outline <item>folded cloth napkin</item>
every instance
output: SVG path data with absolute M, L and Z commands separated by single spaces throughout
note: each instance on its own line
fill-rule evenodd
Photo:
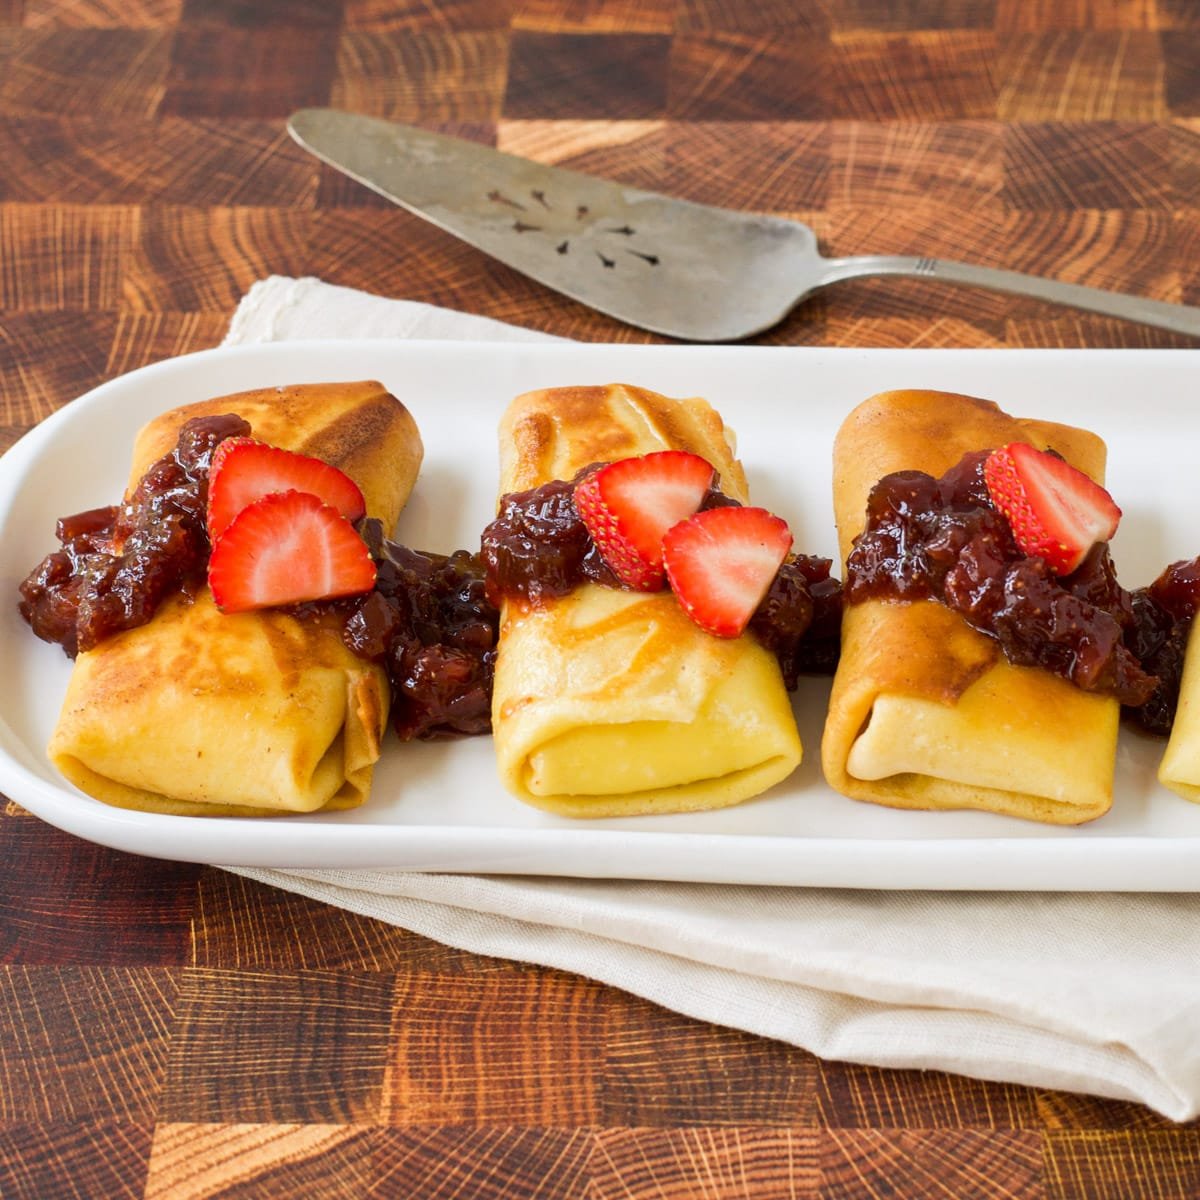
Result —
M 1200 895 L 1171 895 L 889 892 L 335 870 L 236 869 L 239 874 L 388 922 L 461 949 L 564 969 L 619 987 L 689 1016 L 786 1041 L 828 1058 L 883 1066 L 940 1069 L 980 1078 L 1136 1100 L 1179 1122 L 1200 1115 Z M 542 340 L 545 335 L 430 306 L 370 296 L 310 279 L 272 278 L 257 283 L 238 307 L 225 344 L 348 336 Z

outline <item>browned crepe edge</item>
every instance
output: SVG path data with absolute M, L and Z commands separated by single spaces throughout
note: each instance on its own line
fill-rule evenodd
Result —
M 526 393 L 513 400 L 500 423 L 501 469 L 501 493 L 525 490 L 558 479 L 567 479 L 592 462 L 611 461 L 647 452 L 646 442 L 637 438 L 620 419 L 632 400 L 647 417 L 646 432 L 655 431 L 666 447 L 690 451 L 706 459 L 717 470 L 724 493 L 744 503 L 749 499 L 743 466 L 735 457 L 732 437 L 719 414 L 702 398 L 672 399 L 652 391 L 624 384 L 543 389 Z
M 195 417 L 235 413 L 249 422 L 255 439 L 324 460 L 353 478 L 363 492 L 368 514 L 379 519 L 390 534 L 414 486 L 424 451 L 415 420 L 407 408 L 377 380 L 334 383 L 296 384 L 245 391 L 185 405 L 159 415 L 142 428 L 135 440 L 129 484 L 131 489 L 151 463 L 174 447 L 182 424 Z

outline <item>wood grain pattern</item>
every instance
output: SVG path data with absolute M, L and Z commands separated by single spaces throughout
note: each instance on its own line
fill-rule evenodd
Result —
M 494 121 L 499 117 L 505 88 L 508 39 L 503 31 L 487 30 L 448 34 L 440 30 L 409 30 L 383 34 L 348 32 L 338 41 L 337 60 L 330 101 L 336 107 L 410 123 L 465 121 Z
M 8 1200 L 89 1200 L 101 1195 L 108 1200 L 140 1200 L 147 1175 L 151 1135 L 150 1125 L 125 1122 L 79 1123 L 57 1122 L 44 1124 L 22 1123 L 0 1125 L 0 1193 Z
M 2 52 L 5 70 L 0 74 L 0 109 L 9 114 L 66 114 L 83 117 L 102 110 L 112 119 L 136 119 L 153 115 L 161 101 L 171 44 L 169 33 L 160 29 L 84 27 L 15 30 L 7 39 Z
M 828 122 L 783 122 L 761 123 L 727 122 L 695 122 L 674 131 L 666 153 L 665 179 L 657 188 L 696 202 L 749 210 L 794 214 L 823 208 L 830 190 L 832 134 Z M 695 169 L 696 162 L 708 164 L 702 174 Z
M 1054 120 L 1157 120 L 1166 116 L 1165 65 L 1160 38 L 1150 32 L 1090 30 L 1079 33 L 1062 31 L 1021 34 L 1000 41 L 998 68 L 1002 81 L 997 99 L 997 115 L 1005 121 Z
M 1075 124 L 1064 129 L 1059 123 L 1024 122 L 1004 129 L 1004 199 L 1012 210 L 1023 212 L 1111 209 L 1143 210 L 1170 209 L 1186 200 L 1186 194 L 1177 192 L 1172 175 L 1171 131 L 1165 125 L 1107 121 Z
M 187 116 L 281 118 L 298 108 L 328 102 L 335 67 L 336 42 L 323 30 L 300 27 L 248 28 L 223 28 L 204 25 L 181 27 L 174 36 L 160 112 Z
M 326 1124 L 209 1124 L 161 1123 L 155 1128 L 144 1200 L 204 1200 L 224 1194 L 245 1197 L 308 1196 L 344 1200 L 367 1196 L 376 1177 L 372 1161 L 372 1132 L 358 1125 Z
M 1029 1089 L 1013 1085 L 966 1079 L 936 1072 L 907 1071 L 897 1072 L 866 1066 L 841 1063 L 821 1064 L 816 1100 L 821 1125 L 833 1128 L 862 1129 L 992 1129 L 997 1130 L 1038 1129 L 1042 1122 L 1037 1095 Z M 897 1086 L 897 1075 L 903 1076 L 903 1086 Z
M 667 186 L 668 129 L 673 133 L 678 129 L 661 120 L 631 121 L 506 120 L 492 137 L 498 149 L 549 164 L 598 175 L 644 189 L 663 191 Z
M 1045 1152 L 1046 1168 L 1045 1183 L 1048 1200 L 1067 1200 L 1071 1197 L 1118 1195 L 1124 1200 L 1163 1200 L 1200 1195 L 1200 1129 L 1172 1132 L 1160 1131 L 1057 1133 L 1047 1136 Z M 1169 1154 L 1162 1154 L 1168 1142 L 1171 1148 Z
M 24 26 L 31 29 L 54 28 L 107 28 L 128 29 L 172 27 L 181 19 L 183 0 L 70 0 L 69 4 L 56 0 L 25 0 Z
M 658 34 L 595 34 L 547 33 L 519 30 L 512 34 L 508 60 L 507 87 L 504 96 L 504 115 L 515 119 L 549 117 L 608 119 L 652 119 L 666 114 L 668 61 L 672 40 Z M 623 85 L 615 90 L 609 82 L 619 74 Z
M 253 967 L 302 970 L 431 971 L 441 975 L 509 970 L 507 962 L 464 952 L 356 915 L 216 869 L 205 869 L 201 875 L 195 909 L 193 962 L 200 967 L 233 969 Z
M 585 1126 L 597 1123 L 597 1064 L 603 1044 L 600 985 L 560 973 L 526 967 L 478 976 L 469 988 L 462 988 L 460 978 L 422 972 L 400 974 L 396 981 L 395 1010 L 384 1089 L 383 1116 L 388 1123 L 407 1126 L 461 1122 L 477 1125 Z
M 182 966 L 192 959 L 191 925 L 200 868 L 143 860 L 84 843 L 56 830 L 47 830 L 41 821 L 17 808 L 0 816 L 7 870 L 0 874 L 0 962 L 30 966 Z M 106 880 L 110 887 L 104 891 L 74 886 L 80 875 Z
M 841 121 L 833 123 L 828 153 L 830 162 L 829 204 L 889 207 L 935 197 L 940 203 L 975 210 L 985 208 L 1002 213 L 1007 165 L 1004 152 L 1005 127 L 993 121 L 929 122 L 897 122 Z
M 803 1050 L 738 1031 L 687 1019 L 632 997 L 616 996 L 606 1005 L 603 1124 L 612 1127 L 764 1126 L 801 1127 L 814 1125 L 818 1060 Z
M 89 1119 L 152 1120 L 158 1105 L 176 1013 L 179 974 L 170 968 L 83 967 L 0 967 L 0 1123 L 68 1123 Z
M 768 33 L 725 32 L 708 34 L 677 34 L 672 43 L 670 64 L 668 113 L 676 121 L 797 121 L 821 119 L 828 115 L 828 74 L 832 48 L 827 42 L 787 28 Z
M 687 1200 L 698 1195 L 710 1200 L 815 1200 L 819 1195 L 837 1196 L 824 1188 L 818 1150 L 818 1137 L 815 1131 L 751 1127 L 642 1130 L 609 1129 L 596 1134 L 591 1166 L 594 1193 L 602 1197 L 661 1197 L 665 1200 Z
M 368 971 L 294 971 L 228 970 L 191 968 L 181 977 L 180 1010 L 159 1114 L 175 1122 L 357 1123 L 378 1120 L 393 1008 L 391 976 Z
M 375 1185 L 368 1196 L 419 1196 L 437 1200 L 453 1200 L 467 1196 L 490 1200 L 509 1200 L 517 1195 L 556 1200 L 584 1196 L 602 1199 L 630 1194 L 598 1190 L 592 1168 L 595 1138 L 587 1131 L 572 1129 L 546 1129 L 499 1126 L 478 1128 L 454 1126 L 428 1129 L 393 1129 L 376 1132 L 372 1154 Z
M 550 293 L 318 163 L 290 141 L 283 120 L 295 106 L 328 103 L 420 124 L 531 157 L 708 203 L 787 215 L 810 223 L 828 254 L 936 254 L 1200 305 L 1200 5 L 1188 0 L 239 0 L 0 0 L 0 451 L 71 398 L 128 369 L 220 343 L 238 297 L 266 273 L 303 275 L 487 315 L 583 340 L 657 340 Z M 653 1198 L 1180 1200 L 1200 1195 L 1200 1123 L 1179 1127 L 1134 1104 L 945 1075 L 821 1061 L 805 1050 L 682 1017 L 587 979 L 468 953 L 217 870 L 141 859 L 86 845 L 11 804 L 0 805 L 0 1195 L 7 1198 L 210 1197 Z M 860 280 L 820 293 L 756 340 L 762 344 L 912 347 L 1197 347 L 1199 339 L 931 280 Z
M 0 310 L 0 369 L 6 385 L 0 401 L 0 435 L 5 449 L 33 424 L 45 418 L 71 398 L 82 393 L 104 380 L 107 351 L 117 324 L 114 313 L 13 312 Z
M 881 121 L 898 120 L 964 120 L 988 118 L 996 114 L 997 103 L 994 64 L 995 38 L 990 32 L 939 30 L 883 35 L 873 33 L 836 35 L 830 81 L 829 115 L 850 119 Z
M 68 120 L 58 116 L 0 117 L 0 152 L 7 167 L 0 181 L 0 200 L 42 204 L 134 205 L 158 202 L 202 206 L 250 202 L 264 207 L 313 208 L 317 188 L 310 158 L 295 145 L 278 123 L 250 120 L 219 122 L 205 118 L 175 118 L 114 122 L 104 118 Z
M 849 1200 L 864 1196 L 903 1196 L 944 1197 L 948 1200 L 1043 1200 L 1042 1143 L 1036 1131 L 927 1130 L 833 1130 L 823 1139 L 821 1200 Z
M 134 208 L 106 206 L 0 204 L 0 307 L 22 312 L 75 310 L 90 311 L 115 309 L 139 222 Z
M 244 206 L 201 209 L 192 207 L 159 205 L 140 213 L 136 242 L 130 253 L 124 280 L 123 307 L 134 312 L 173 310 L 228 313 L 255 280 L 270 274 L 303 274 L 304 251 L 313 230 L 314 215 L 303 211 L 285 214 Z

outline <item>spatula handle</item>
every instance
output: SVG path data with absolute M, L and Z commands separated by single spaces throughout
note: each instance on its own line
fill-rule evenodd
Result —
M 839 282 L 851 278 L 887 275 L 933 279 L 1026 296 L 1161 328 L 1200 338 L 1200 307 L 1175 304 L 1032 276 L 1012 271 L 930 258 L 890 256 L 857 256 L 829 260 L 825 283 Z

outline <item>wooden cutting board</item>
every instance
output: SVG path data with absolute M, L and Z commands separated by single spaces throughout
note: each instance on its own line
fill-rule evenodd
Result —
M 0 0 L 0 449 L 81 391 L 146 362 L 218 344 L 240 295 L 266 274 L 300 275 L 456 308 L 586 340 L 652 340 L 540 288 L 322 167 L 289 142 L 283 120 L 295 107 L 326 103 L 467 136 L 518 153 L 710 203 L 796 215 L 816 227 L 827 253 L 936 254 L 1200 305 L 1200 7 L 1191 0 L 347 0 Z M 1138 1106 L 952 1076 L 827 1063 L 800 1049 L 686 1019 L 588 979 L 469 954 L 211 869 L 163 863 L 102 850 L 55 831 L 10 802 L 0 819 L 0 1196 L 23 1197 L 647 1197 L 1176 1198 L 1200 1196 L 1200 1126 L 1174 1127 Z M 1031 302 L 917 280 L 847 283 L 804 306 L 760 342 L 852 346 L 1185 346 L 1197 341 Z

